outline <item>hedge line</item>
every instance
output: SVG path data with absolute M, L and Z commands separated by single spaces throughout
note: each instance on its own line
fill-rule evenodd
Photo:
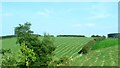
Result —
M 97 42 L 101 41 L 105 39 L 105 36 L 100 36 L 102 37 L 94 37 L 94 39 L 89 41 L 89 42 L 85 44 L 83 48 L 77 53 L 81 54 L 81 53 L 85 54 L 89 52 L 95 44 Z
M 4 39 L 7 38 L 12 38 L 17 36 L 14 35 L 8 35 L 4 36 L 0 36 L 0 38 Z
M 8 35 L 4 36 L 0 36 L 0 39 L 11 38 L 16 37 L 16 35 Z M 34 34 L 35 35 L 41 36 L 42 35 Z
M 57 35 L 57 37 L 86 37 L 83 35 Z
M 96 42 L 101 41 L 107 38 L 104 36 L 100 36 L 102 37 L 93 37 Z

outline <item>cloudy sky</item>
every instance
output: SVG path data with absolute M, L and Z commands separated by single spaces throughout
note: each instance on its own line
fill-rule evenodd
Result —
M 79 34 L 89 36 L 94 35 L 92 34 L 106 35 L 109 33 L 119 32 L 118 31 L 118 3 L 116 2 L 5 2 L 3 3 L 2 4 L 2 35 L 7 35 L 14 34 L 14 28 L 19 25 L 17 24 L 22 24 L 26 22 L 30 22 L 32 24 L 31 29 L 35 32 L 33 33 L 42 34 L 45 32 L 55 35 L 62 34 Z

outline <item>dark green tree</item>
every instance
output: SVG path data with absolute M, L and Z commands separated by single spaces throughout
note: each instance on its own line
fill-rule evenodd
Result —
M 55 50 L 54 41 L 50 36 L 49 34 L 44 34 L 43 38 L 41 39 L 39 39 L 39 36 L 32 33 L 34 32 L 30 30 L 30 28 L 31 24 L 27 22 L 26 23 L 22 25 L 20 23 L 19 26 L 15 27 L 15 34 L 17 38 L 17 43 L 20 44 L 21 47 L 24 47 L 20 49 L 22 50 L 21 51 L 22 55 L 26 56 L 25 59 L 26 59 L 23 63 L 22 65 L 29 66 L 33 65 L 36 66 L 48 66 L 49 63 L 52 59 L 53 54 L 54 56 L 53 51 Z M 32 57 L 31 54 L 34 54 Z M 30 50 L 31 52 L 28 51 Z M 34 57 L 34 62 L 33 60 Z M 28 63 L 29 62 L 31 63 Z

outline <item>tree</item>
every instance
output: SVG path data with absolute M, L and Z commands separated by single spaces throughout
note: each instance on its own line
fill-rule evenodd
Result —
M 31 66 L 48 66 L 49 62 L 53 59 L 51 57 L 54 55 L 53 52 L 55 49 L 54 42 L 52 38 L 51 39 L 50 35 L 45 33 L 43 38 L 41 41 L 38 36 L 38 35 L 33 34 L 33 30 L 32 32 L 30 29 L 31 24 L 27 22 L 26 23 L 22 25 L 20 23 L 19 26 L 15 27 L 15 34 L 17 38 L 17 44 L 20 44 L 21 48 L 22 46 L 21 51 L 22 55 L 26 56 L 24 60 L 25 60 L 22 65 L 29 66 L 33 65 Z M 34 56 L 34 60 L 33 62 L 33 58 Z
M 17 43 L 21 44 L 20 45 L 25 41 L 27 41 L 31 39 L 31 34 L 34 32 L 30 30 L 30 28 L 31 24 L 27 22 L 23 25 L 19 24 L 19 26 L 17 27 L 15 27 L 15 34 L 17 37 Z

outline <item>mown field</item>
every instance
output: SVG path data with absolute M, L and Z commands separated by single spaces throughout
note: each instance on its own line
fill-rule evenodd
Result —
M 55 53 L 55 57 L 54 55 L 53 59 L 58 59 L 62 57 L 68 57 L 70 59 L 69 63 L 70 61 L 69 65 L 72 66 L 117 66 L 118 64 L 118 40 L 116 39 L 108 39 L 98 42 L 93 46 L 92 51 L 91 51 L 88 53 L 84 55 L 82 55 L 78 54 L 78 52 L 84 45 L 85 44 L 94 38 L 80 37 L 55 37 L 55 44 L 57 48 L 56 49 L 54 53 Z M 2 48 L 10 48 L 13 52 L 17 53 L 19 49 L 19 45 L 16 44 L 16 38 L 9 38 L 7 39 L 3 39 L 2 42 Z

